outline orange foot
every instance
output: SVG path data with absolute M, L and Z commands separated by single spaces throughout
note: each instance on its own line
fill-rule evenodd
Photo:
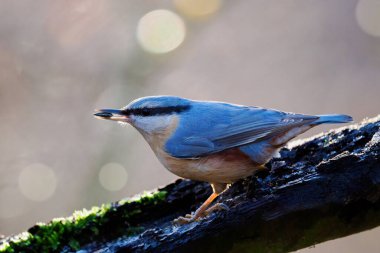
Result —
M 192 222 L 197 221 L 204 217 L 208 216 L 210 214 L 215 211 L 221 210 L 225 210 L 228 211 L 229 209 L 225 204 L 221 203 L 217 203 L 211 207 L 205 210 L 204 211 L 205 207 L 202 211 L 201 209 L 203 206 L 203 205 L 194 212 L 195 213 L 185 215 L 185 217 L 182 217 L 182 216 L 174 220 L 173 223 L 176 225 L 180 225 L 187 224 Z

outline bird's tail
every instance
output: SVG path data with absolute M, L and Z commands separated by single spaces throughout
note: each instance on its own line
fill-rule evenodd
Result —
M 312 123 L 320 124 L 327 123 L 327 124 L 342 123 L 347 123 L 353 121 L 352 117 L 347 115 L 339 114 L 331 114 L 327 115 L 316 115 L 320 118 Z

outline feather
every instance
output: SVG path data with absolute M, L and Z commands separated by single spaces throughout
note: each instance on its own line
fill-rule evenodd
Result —
M 232 148 L 238 147 L 273 138 L 282 134 L 293 128 L 308 124 L 318 120 L 318 116 L 313 116 L 288 113 L 256 107 L 251 107 L 235 105 L 217 102 L 206 102 L 194 101 L 190 110 L 180 114 L 180 123 L 178 127 L 165 145 L 165 151 L 176 158 L 192 158 L 205 156 Z

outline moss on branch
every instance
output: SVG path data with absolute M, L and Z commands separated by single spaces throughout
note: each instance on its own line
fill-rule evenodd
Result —
M 28 230 L 28 231 L 4 240 L 0 246 L 0 252 L 4 253 L 23 252 L 52 252 L 64 250 L 68 251 L 79 250 L 81 246 L 96 241 L 108 240 L 123 235 L 133 235 L 142 231 L 145 228 L 135 225 L 133 221 L 142 213 L 141 209 L 152 208 L 165 200 L 167 191 L 157 191 L 155 192 L 146 192 L 142 195 L 135 198 L 122 200 L 116 203 L 103 205 L 100 207 L 94 207 L 89 210 L 84 209 L 80 211 L 76 211 L 72 216 L 65 218 L 57 218 L 46 224 L 40 222 Z

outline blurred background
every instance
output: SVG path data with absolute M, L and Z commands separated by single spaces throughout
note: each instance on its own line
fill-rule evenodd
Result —
M 345 0 L 337 1 L 299 0 L 276 1 L 168 0 L 163 1 L 81 0 L 26 0 L 22 1 L 2 0 L 0 4 L 0 204 L 0 234 L 8 235 L 22 231 L 39 221 L 48 222 L 52 217 L 68 216 L 75 210 L 114 201 L 164 185 L 177 178 L 164 169 L 141 136 L 133 128 L 94 119 L 92 113 L 95 108 L 118 108 L 141 96 L 165 94 L 176 95 L 194 99 L 217 100 L 311 114 L 344 113 L 352 115 L 357 122 L 378 114 L 380 105 L 380 0 Z M 378 252 L 380 228 L 323 244 L 299 252 Z M 301 137 L 306 137 L 336 126 L 316 128 Z

